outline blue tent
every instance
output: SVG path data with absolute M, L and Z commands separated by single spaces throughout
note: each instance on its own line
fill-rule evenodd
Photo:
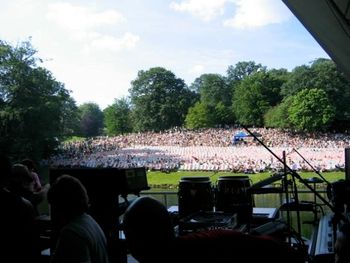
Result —
M 232 140 L 232 144 L 235 144 L 236 142 L 243 141 L 245 137 L 246 138 L 248 136 L 247 134 L 241 131 L 239 132 L 238 132 L 233 136 L 231 140 Z

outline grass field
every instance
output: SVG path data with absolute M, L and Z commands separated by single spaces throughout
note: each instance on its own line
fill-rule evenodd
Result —
M 179 182 L 182 177 L 193 176 L 206 176 L 210 177 L 212 183 L 215 184 L 219 176 L 227 176 L 248 175 L 252 182 L 254 184 L 273 175 L 269 172 L 254 174 L 245 174 L 241 173 L 239 174 L 235 173 L 223 172 L 217 172 L 189 171 L 184 171 L 172 172 L 168 173 L 157 171 L 148 171 L 147 174 L 148 183 L 151 188 L 176 189 L 178 186 Z M 328 172 L 321 175 L 329 182 L 331 182 L 346 178 L 344 172 Z M 299 173 L 301 177 L 305 179 L 315 177 L 320 177 L 316 173 L 310 172 L 302 172 L 304 173 Z M 298 186 L 302 186 L 302 183 L 299 182 Z

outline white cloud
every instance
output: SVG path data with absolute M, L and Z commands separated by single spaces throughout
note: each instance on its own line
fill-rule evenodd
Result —
M 184 0 L 180 3 L 176 2 L 171 2 L 170 7 L 172 9 L 176 11 L 183 12 L 187 12 L 194 16 L 198 17 L 205 21 L 209 21 L 220 15 L 222 15 L 224 11 L 224 6 L 227 1 L 228 0 L 214 0 L 216 1 L 210 0 Z
M 140 38 L 140 37 L 131 33 L 125 33 L 121 38 L 117 38 L 110 36 L 104 36 L 97 38 L 96 38 L 90 43 L 89 47 L 91 48 L 95 48 L 103 50 L 119 51 L 125 49 L 131 49 L 135 47 Z
M 75 6 L 69 3 L 65 3 L 56 3 L 48 5 L 48 12 L 46 16 L 49 20 L 54 22 L 58 25 L 64 28 L 71 30 L 80 30 L 84 31 L 93 29 L 101 26 L 118 24 L 125 21 L 125 17 L 117 11 L 113 10 L 108 10 L 101 12 L 96 12 L 90 8 L 81 6 Z
M 289 19 L 291 15 L 287 8 L 283 5 L 282 1 L 270 0 L 233 0 L 233 1 L 237 8 L 234 17 L 230 19 L 224 21 L 224 26 L 232 27 L 240 29 L 248 28 L 252 28 L 265 26 L 269 24 L 281 23 Z
M 114 10 L 97 11 L 91 7 L 87 6 L 79 6 L 61 2 L 59 3 L 49 4 L 46 17 L 49 21 L 54 23 L 64 30 L 71 40 L 78 42 L 83 45 L 82 52 L 86 54 L 93 52 L 96 50 L 105 51 L 112 51 L 116 52 L 121 50 L 134 48 L 139 40 L 140 37 L 131 33 L 124 33 L 124 35 L 116 38 L 114 30 L 117 29 L 115 25 L 119 25 L 127 20 L 121 13 Z M 107 26 L 114 26 L 110 28 L 112 30 L 108 30 Z
M 188 72 L 191 74 L 196 75 L 197 75 L 201 74 L 204 70 L 204 66 L 202 65 L 197 65 L 193 66 L 192 68 L 190 68 Z

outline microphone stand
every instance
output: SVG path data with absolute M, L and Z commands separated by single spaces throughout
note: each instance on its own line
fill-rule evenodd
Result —
M 337 217 L 347 223 L 349 223 L 349 220 L 329 202 L 327 200 L 308 184 L 308 182 L 303 179 L 296 171 L 291 169 L 286 163 L 286 162 L 279 157 L 268 147 L 253 133 L 246 127 L 242 125 L 243 128 L 256 140 L 266 149 L 281 163 L 283 164 L 291 175 L 299 180 L 306 187 L 320 199 Z
M 328 185 L 330 185 L 330 182 L 325 179 L 319 172 L 319 171 L 314 168 L 299 152 L 294 148 L 293 149 L 307 164 L 312 168 L 315 173 L 319 175 L 320 178 Z
M 288 205 L 289 201 L 288 180 L 287 176 L 288 172 L 285 166 L 283 166 L 284 170 L 284 175 L 283 182 L 285 193 L 286 202 Z M 287 219 L 288 233 L 288 242 L 290 246 L 292 242 L 291 237 L 291 221 L 290 214 L 290 210 L 289 207 L 286 211 L 287 215 Z M 283 157 L 285 161 L 286 156 L 285 151 L 283 151 Z

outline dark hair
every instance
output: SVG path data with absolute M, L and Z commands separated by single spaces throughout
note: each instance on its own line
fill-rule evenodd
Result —
M 34 179 L 29 170 L 25 165 L 17 163 L 12 166 L 12 178 L 10 179 L 11 183 L 13 183 L 17 185 L 24 183 L 29 183 L 33 181 Z
M 36 165 L 34 161 L 32 159 L 26 158 L 27 159 L 23 159 L 20 163 L 26 166 L 27 166 L 27 168 L 31 171 L 37 172 L 37 170 L 38 170 Z
M 48 202 L 55 208 L 64 213 L 66 216 L 71 217 L 77 216 L 87 212 L 88 208 L 88 195 L 86 190 L 82 183 L 76 178 L 69 175 L 63 175 L 58 177 L 54 183 L 53 183 L 48 192 L 47 195 Z
M 162 258 L 162 253 L 166 253 L 174 240 L 175 236 L 170 215 L 164 205 L 155 199 L 147 196 L 142 196 L 135 200 L 127 209 L 124 214 L 123 223 L 124 231 L 126 238 L 127 244 L 132 255 L 140 262 L 145 262 L 152 259 L 153 262 L 160 262 L 154 260 L 154 253 L 157 251 L 159 258 Z
M 138 198 L 129 206 L 125 212 L 123 221 L 126 232 L 131 231 L 135 231 L 139 234 L 143 234 L 143 236 L 152 236 L 152 233 L 156 233 L 158 229 L 162 229 L 159 234 L 166 235 L 164 236 L 170 237 L 173 235 L 173 231 L 171 218 L 165 206 L 160 202 L 152 197 L 147 196 L 143 196 Z M 141 233 L 144 232 L 148 232 L 149 230 L 150 235 Z

